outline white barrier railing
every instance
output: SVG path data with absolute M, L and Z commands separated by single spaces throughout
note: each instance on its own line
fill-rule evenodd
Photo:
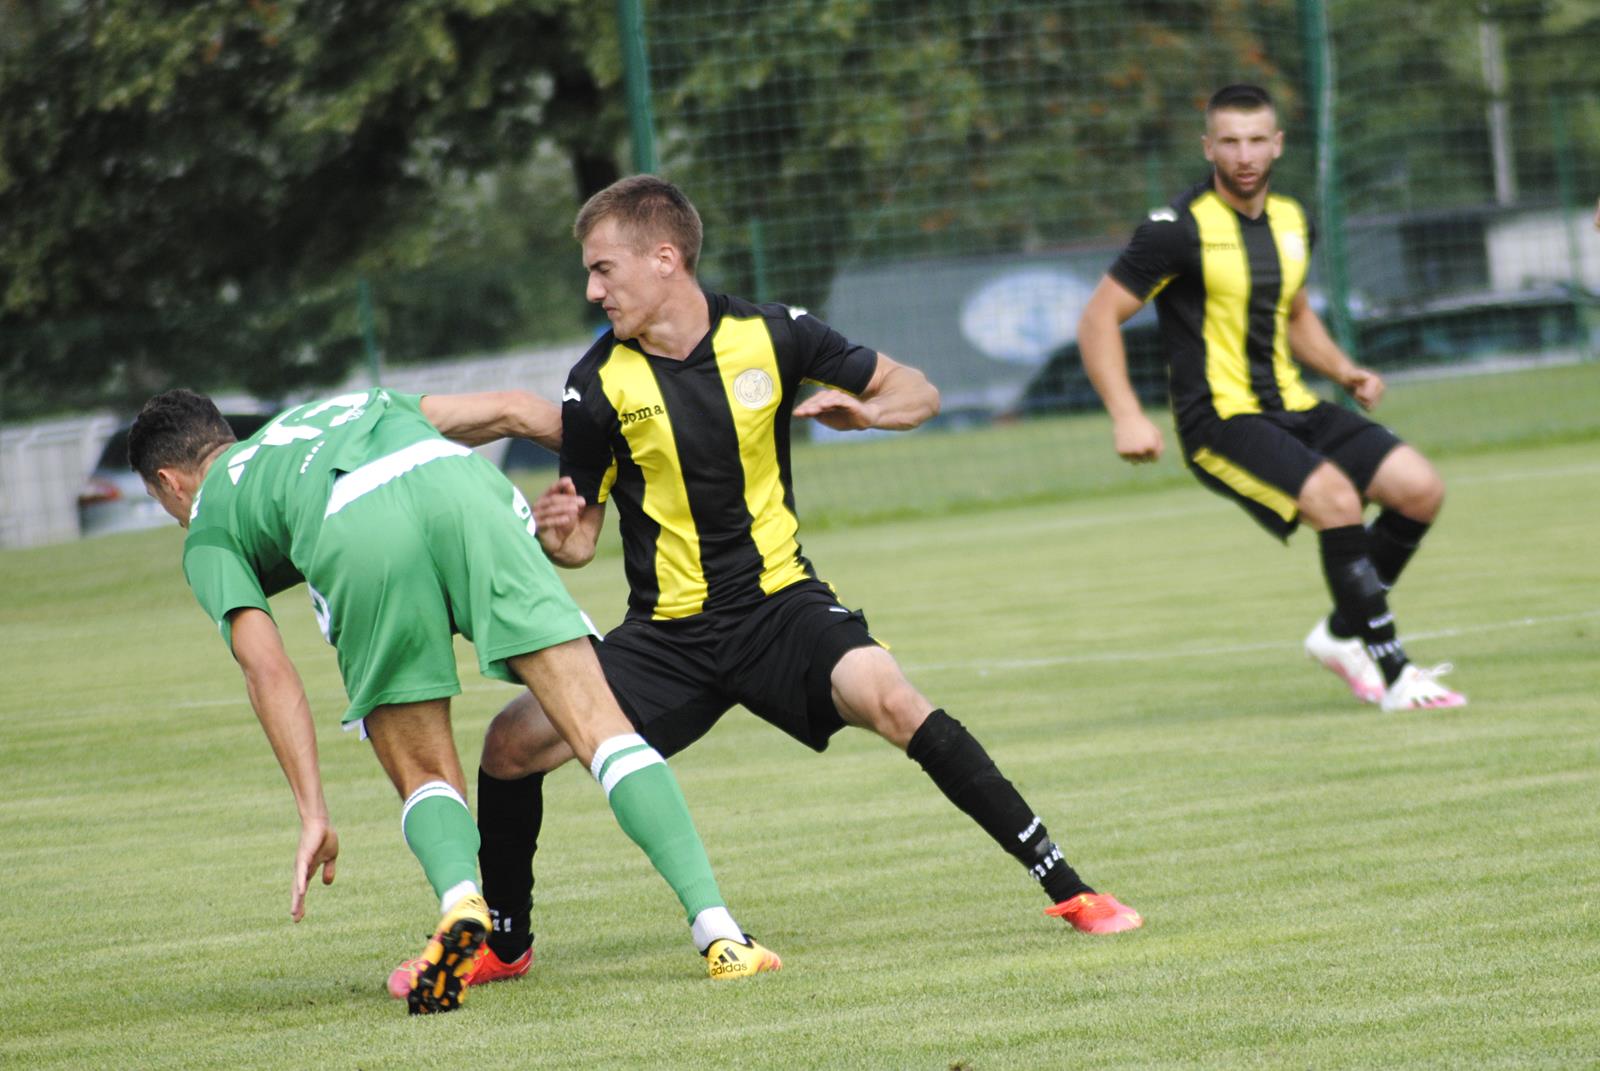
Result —
M 76 498 L 110 434 L 121 424 L 117 416 L 101 412 L 0 429 L 0 548 L 17 548 L 75 539 L 79 536 Z M 384 374 L 384 385 L 409 393 L 455 393 L 520 388 L 558 399 L 568 370 L 588 346 L 584 342 L 536 351 L 398 368 Z M 370 377 L 361 370 L 344 384 L 357 389 L 369 385 Z M 504 451 L 504 443 L 484 450 L 498 462 Z M 330 393 L 326 387 L 312 394 Z M 303 399 L 285 399 L 286 404 Z

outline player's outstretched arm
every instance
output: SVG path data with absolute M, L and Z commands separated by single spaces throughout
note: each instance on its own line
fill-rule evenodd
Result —
M 314 727 L 303 683 L 283 647 L 276 624 L 264 610 L 245 607 L 230 614 L 233 652 L 244 676 L 248 695 L 293 793 L 302 826 L 295 860 L 291 897 L 291 918 L 297 923 L 304 915 L 304 902 L 311 875 L 320 867 L 324 885 L 333 882 L 339 839 L 331 825 L 322 786 Z
M 939 392 L 921 371 L 879 353 L 873 376 L 859 397 L 834 389 L 822 390 L 796 405 L 793 411 L 794 417 L 814 419 L 836 430 L 863 430 L 871 428 L 890 430 L 911 430 L 936 415 L 940 407 Z
M 1112 419 L 1114 444 L 1117 453 L 1126 460 L 1136 463 L 1159 460 L 1164 448 L 1163 434 L 1143 412 L 1128 371 L 1121 326 L 1144 305 L 1142 300 L 1108 275 L 1101 279 L 1080 317 L 1078 328 L 1078 344 L 1086 373 Z
M 446 437 L 469 446 L 476 446 L 502 438 L 517 437 L 530 439 L 553 452 L 559 452 L 562 440 L 560 408 L 552 402 L 528 391 L 512 390 L 495 392 L 427 395 L 421 400 L 421 412 Z
M 1300 363 L 1320 373 L 1341 386 L 1365 409 L 1376 407 L 1386 388 L 1382 377 L 1374 371 L 1356 365 L 1332 338 L 1322 321 L 1310 307 L 1306 292 L 1302 289 L 1291 302 L 1288 318 L 1288 336 L 1291 352 Z

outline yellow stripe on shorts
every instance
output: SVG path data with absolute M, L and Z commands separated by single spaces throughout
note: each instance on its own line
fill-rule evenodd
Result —
M 1264 482 L 1233 462 L 1202 447 L 1192 455 L 1193 462 L 1203 470 L 1221 481 L 1237 494 L 1270 510 L 1287 522 L 1294 520 L 1298 512 L 1295 498 Z

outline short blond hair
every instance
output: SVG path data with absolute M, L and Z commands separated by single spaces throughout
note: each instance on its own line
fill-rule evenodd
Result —
M 699 214 L 686 195 L 673 183 L 652 174 L 640 174 L 621 179 L 590 197 L 577 214 L 573 229 L 574 236 L 581 244 L 603 220 L 615 219 L 624 238 L 633 248 L 642 253 L 658 242 L 665 241 L 677 248 L 689 273 L 694 275 L 701 249 L 703 228 Z

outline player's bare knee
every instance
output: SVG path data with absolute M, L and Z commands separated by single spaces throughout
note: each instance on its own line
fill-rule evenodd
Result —
M 931 710 L 931 705 L 915 688 L 902 678 L 882 693 L 874 708 L 870 728 L 903 751 Z
M 502 779 L 513 779 L 554 769 L 572 757 L 572 752 L 531 694 L 524 693 L 509 704 L 493 719 L 486 731 L 480 765 L 490 776 Z
M 1352 482 L 1338 469 L 1330 464 L 1324 463 L 1315 470 L 1302 487 L 1297 500 L 1297 507 L 1305 520 L 1318 530 L 1360 523 L 1362 518 L 1362 499 Z
M 849 724 L 869 729 L 903 749 L 932 707 L 908 681 L 892 656 L 883 647 L 859 647 L 846 653 L 834 668 L 832 676 L 834 702 L 842 718 Z
M 1402 501 L 1396 504 L 1395 508 L 1406 517 L 1422 523 L 1432 523 L 1441 511 L 1445 495 L 1443 480 L 1429 465 L 1406 489 Z
M 1395 511 L 1412 520 L 1428 524 L 1436 519 L 1443 505 L 1445 490 L 1442 478 L 1430 462 L 1415 449 L 1402 444 L 1387 457 L 1379 468 L 1369 488 L 1369 495 L 1387 509 Z

